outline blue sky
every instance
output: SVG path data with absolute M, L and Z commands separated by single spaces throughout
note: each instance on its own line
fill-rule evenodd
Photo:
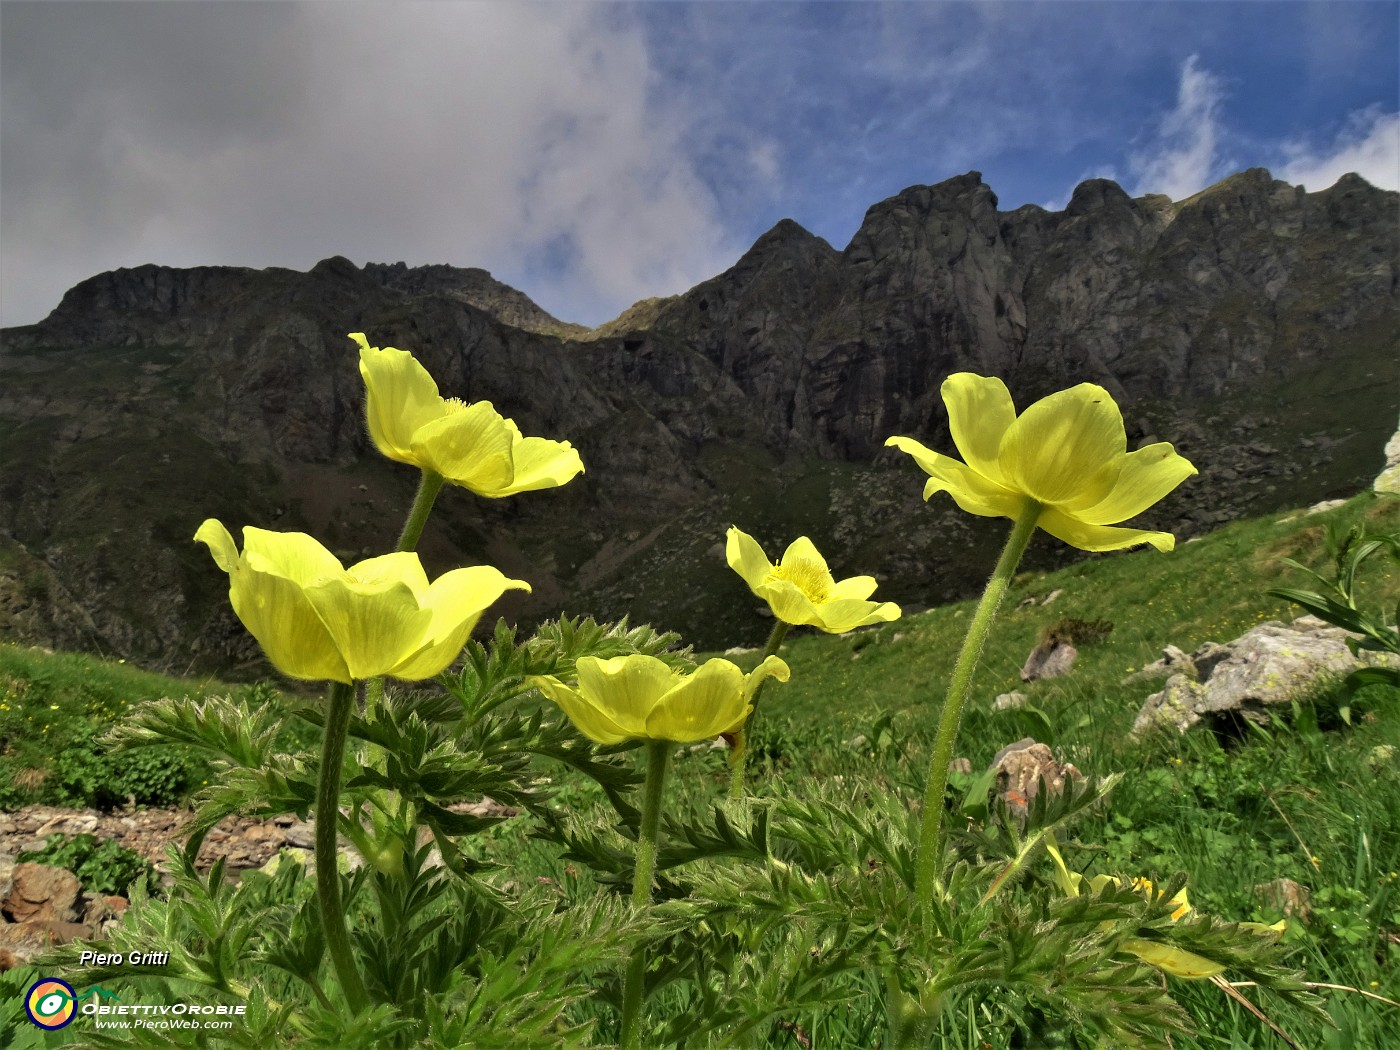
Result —
M 1113 177 L 1131 193 L 1164 192 L 1179 200 L 1234 171 L 1257 165 L 1316 191 L 1351 169 L 1383 187 L 1400 189 L 1400 3 L 744 3 L 52 3 L 9 0 L 0 5 L 0 312 L 6 325 L 38 321 L 73 283 L 102 270 L 145 263 L 308 267 L 327 256 L 485 267 L 563 319 L 597 325 L 640 298 L 679 292 L 731 265 L 766 228 L 787 216 L 843 248 L 869 206 L 907 187 L 979 169 L 1006 211 L 1026 203 L 1060 208 L 1083 178 Z

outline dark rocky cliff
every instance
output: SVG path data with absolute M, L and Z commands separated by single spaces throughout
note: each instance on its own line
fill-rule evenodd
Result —
M 728 645 L 763 633 L 752 605 L 716 550 L 731 520 L 774 547 L 809 532 L 843 573 L 876 572 L 886 597 L 918 603 L 946 599 L 973 587 L 1000 527 L 918 501 L 922 475 L 881 447 L 891 433 L 947 443 L 938 385 L 948 372 L 967 369 L 1004 376 L 1020 404 L 1086 378 L 1106 385 L 1124 405 L 1132 440 L 1173 439 L 1203 470 L 1149 518 L 1188 534 L 1243 514 L 1353 492 L 1375 474 L 1400 401 L 1399 197 L 1350 176 L 1312 195 L 1253 169 L 1177 204 L 1157 195 L 1134 199 L 1104 179 L 1081 184 L 1063 213 L 1027 206 L 1005 213 L 977 173 L 907 190 L 874 206 L 844 252 L 784 219 L 729 270 L 677 297 L 643 302 L 593 332 L 560 322 L 482 270 L 323 261 L 310 271 L 142 267 L 99 275 L 75 287 L 43 323 L 4 331 L 0 359 L 0 635 L 110 651 L 171 666 L 258 667 L 256 653 L 222 606 L 220 579 L 187 539 L 206 515 L 237 525 L 308 529 L 346 557 L 379 551 L 391 543 L 413 490 L 413 471 L 374 456 L 360 420 L 363 393 L 347 331 L 415 351 L 448 395 L 492 400 L 527 432 L 570 439 L 581 449 L 589 472 L 567 488 L 494 503 L 447 491 L 422 546 L 432 570 L 480 558 L 535 582 L 535 595 L 504 610 L 530 619 L 566 610 L 635 615 L 682 629 L 703 645 Z M 1044 543 L 1031 553 L 1042 562 L 1065 555 Z

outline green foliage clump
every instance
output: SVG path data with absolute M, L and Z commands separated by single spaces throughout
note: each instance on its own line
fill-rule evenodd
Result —
M 42 849 L 21 852 L 16 859 L 21 862 L 31 862 L 63 868 L 73 873 L 87 894 L 129 894 L 133 885 L 139 883 L 144 892 L 153 892 L 159 887 L 159 878 L 152 865 L 138 854 L 112 840 L 98 840 L 94 835 L 85 833 L 72 836 L 49 835 Z

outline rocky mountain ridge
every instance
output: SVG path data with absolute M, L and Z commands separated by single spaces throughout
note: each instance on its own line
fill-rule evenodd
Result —
M 977 172 L 907 190 L 874 206 L 841 252 L 788 219 L 771 228 L 731 269 L 678 296 L 643 302 L 593 332 L 558 321 L 482 270 L 322 261 L 310 271 L 143 267 L 100 275 L 75 287 L 43 323 L 5 330 L 0 348 L 0 635 L 108 651 L 150 661 L 259 673 L 258 655 L 224 608 L 218 580 L 187 539 L 203 518 L 310 531 L 347 558 L 388 549 L 412 493 L 413 472 L 374 455 L 360 418 L 363 393 L 347 331 L 416 352 L 448 395 L 491 400 L 527 432 L 572 440 L 589 471 L 567 488 L 494 503 L 447 492 L 421 546 L 431 571 L 483 559 L 534 582 L 533 597 L 501 608 L 527 619 L 567 611 L 658 620 L 704 645 L 727 646 L 764 630 L 717 548 L 732 521 L 777 551 L 798 534 L 810 534 L 842 573 L 875 572 L 891 600 L 942 601 L 974 587 L 998 527 L 918 499 L 923 475 L 881 446 L 899 432 L 951 451 L 938 390 L 942 377 L 962 369 L 1003 376 L 1020 404 L 1084 379 L 1104 384 L 1124 406 L 1132 441 L 1173 440 L 1202 470 L 1145 521 L 1189 534 L 1241 515 L 1357 491 L 1375 474 L 1396 419 L 1400 373 L 1400 196 L 1350 176 L 1314 194 L 1253 168 L 1181 202 L 1129 195 L 1105 179 L 1082 183 L 1062 213 L 1029 205 L 1004 213 Z M 1031 565 L 1064 556 L 1049 544 L 1033 548 Z

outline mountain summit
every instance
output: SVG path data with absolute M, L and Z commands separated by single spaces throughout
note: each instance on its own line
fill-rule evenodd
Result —
M 919 500 L 922 479 L 881 449 L 886 436 L 903 433 L 950 451 L 938 385 L 963 369 L 1004 377 L 1020 405 L 1086 379 L 1106 386 L 1124 407 L 1132 443 L 1171 439 L 1202 471 L 1140 524 L 1188 535 L 1238 516 L 1355 492 L 1377 472 L 1397 415 L 1400 196 L 1350 175 L 1314 194 L 1252 168 L 1179 203 L 1154 194 L 1134 199 L 1110 180 L 1085 181 L 1059 213 L 1028 205 L 1006 213 L 976 171 L 876 203 L 842 252 L 785 218 L 726 271 L 680 295 L 642 302 L 594 331 L 561 322 L 483 270 L 323 261 L 308 271 L 143 266 L 99 275 L 77 285 L 42 323 L 4 330 L 0 361 L 0 635 L 113 652 L 169 665 L 263 672 L 190 537 L 202 519 L 309 531 L 343 555 L 357 557 L 392 546 L 417 477 L 373 455 L 362 422 L 363 391 L 347 331 L 415 352 L 448 396 L 491 400 L 527 432 L 573 441 L 589 471 L 564 489 L 491 502 L 445 492 L 421 547 L 431 572 L 482 559 L 534 584 L 534 594 L 505 611 L 526 618 L 581 611 L 654 620 L 710 647 L 757 640 L 765 628 L 716 549 L 733 523 L 773 548 L 809 533 L 842 574 L 875 573 L 890 600 L 959 596 L 975 585 L 961 570 L 969 547 L 997 547 L 998 527 Z M 1064 555 L 1033 547 L 1030 565 Z

